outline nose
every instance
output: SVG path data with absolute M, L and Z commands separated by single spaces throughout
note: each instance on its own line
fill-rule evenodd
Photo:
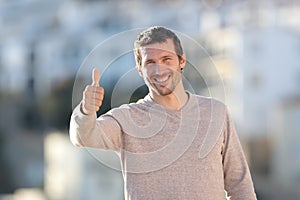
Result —
M 158 75 L 162 73 L 163 73 L 164 69 L 163 65 L 158 63 L 156 63 L 154 67 L 154 71 L 156 75 Z
M 159 74 L 159 64 L 156 63 L 154 67 L 154 70 L 155 74 Z

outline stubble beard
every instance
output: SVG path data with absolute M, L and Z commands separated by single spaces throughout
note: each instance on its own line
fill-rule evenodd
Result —
M 146 84 L 150 90 L 152 90 L 157 94 L 161 96 L 166 96 L 172 94 L 176 88 L 179 83 L 181 79 L 180 73 L 181 75 L 180 67 L 179 70 L 173 71 L 170 72 L 170 76 L 168 81 L 170 82 L 166 87 L 162 87 L 153 80 L 150 78 L 145 79 Z

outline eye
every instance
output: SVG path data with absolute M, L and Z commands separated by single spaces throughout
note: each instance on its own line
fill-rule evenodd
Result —
M 172 60 L 170 57 L 165 57 L 161 60 L 163 60 L 163 62 L 168 62 Z
M 147 60 L 145 63 L 145 65 L 153 64 L 156 63 L 152 60 Z

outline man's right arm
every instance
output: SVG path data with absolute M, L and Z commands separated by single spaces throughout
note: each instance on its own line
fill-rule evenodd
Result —
M 117 121 L 112 117 L 106 116 L 97 118 L 96 113 L 99 109 L 102 104 L 102 102 L 104 95 L 104 90 L 99 84 L 100 78 L 100 74 L 96 67 L 93 71 L 93 75 L 92 77 L 93 81 L 91 85 L 88 85 L 83 93 L 83 98 L 81 102 L 73 111 L 71 118 L 70 124 L 70 128 L 69 132 L 71 141 L 74 145 L 82 147 L 88 147 L 106 149 L 119 150 L 121 145 L 121 129 Z
M 112 150 L 119 151 L 121 147 L 121 129 L 117 121 L 113 118 L 108 116 L 96 118 L 96 113 L 89 115 L 84 114 L 81 109 L 82 103 L 80 103 L 73 111 L 70 122 L 70 127 L 69 132 L 71 141 L 75 146 L 96 148 L 103 149 L 108 149 Z

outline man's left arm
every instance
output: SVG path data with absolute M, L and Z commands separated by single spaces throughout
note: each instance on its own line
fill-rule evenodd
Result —
M 228 193 L 232 200 L 257 200 L 251 176 L 250 171 L 237 134 L 232 120 L 227 111 L 224 126 L 224 137 L 222 155 L 223 153 L 223 161 L 224 177 L 225 189 Z

